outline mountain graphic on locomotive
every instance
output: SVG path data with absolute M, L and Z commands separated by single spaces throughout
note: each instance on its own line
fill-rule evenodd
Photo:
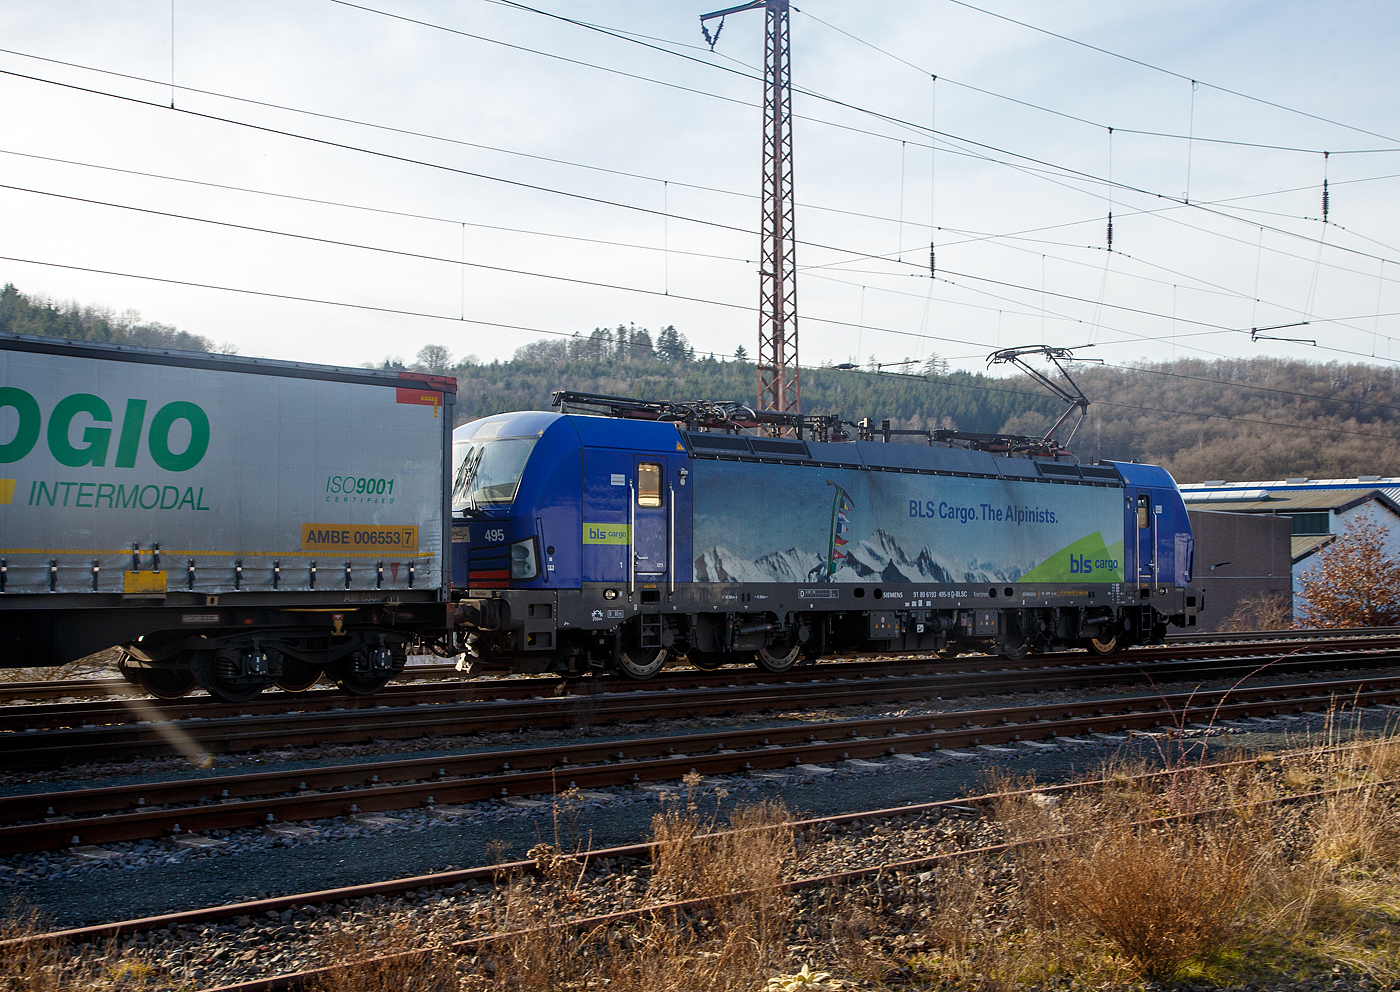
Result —
M 1192 581 L 1193 538 L 1178 487 L 1162 467 L 1124 462 L 1080 463 L 1050 439 L 951 431 L 899 431 L 827 417 L 758 412 L 736 404 L 653 402 L 557 391 L 554 412 L 510 412 L 466 424 L 453 431 L 452 576 L 463 668 L 480 672 L 613 672 L 645 680 L 674 658 L 704 669 L 744 661 L 775 673 L 828 656 L 851 653 L 986 650 L 1016 659 L 1031 651 L 1081 647 L 1106 655 L 1125 645 L 1162 642 L 1168 626 L 1193 627 L 1204 600 Z

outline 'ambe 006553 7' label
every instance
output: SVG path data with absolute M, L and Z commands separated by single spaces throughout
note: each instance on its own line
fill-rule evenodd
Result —
M 402 552 L 416 552 L 418 543 L 418 527 L 411 526 L 359 525 L 304 523 L 302 527 L 302 550 L 314 551 L 363 552 L 387 551 Z

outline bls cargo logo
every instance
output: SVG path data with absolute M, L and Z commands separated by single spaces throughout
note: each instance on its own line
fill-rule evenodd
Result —
M 210 438 L 209 418 L 203 409 L 192 402 L 178 401 L 165 404 L 151 416 L 147 430 L 147 399 L 127 399 L 119 426 L 115 423 L 112 409 L 101 397 L 86 393 L 72 394 L 58 401 L 49 415 L 46 429 L 39 404 L 29 392 L 15 387 L 0 387 L 0 413 L 9 408 L 18 413 L 18 426 L 11 440 L 0 444 L 0 464 L 16 462 L 31 454 L 43 433 L 48 450 L 56 461 L 67 467 L 105 466 L 110 453 L 115 468 L 134 468 L 144 435 L 147 452 L 158 467 L 171 472 L 184 472 L 199 464 L 207 452 Z M 172 451 L 172 436 L 188 432 L 188 440 L 180 451 Z M 174 426 L 182 421 L 189 426 L 177 433 Z M 116 452 L 111 451 L 114 429 L 117 433 Z M 77 427 L 83 431 L 75 443 L 73 435 Z
M 1070 574 L 1091 574 L 1096 570 L 1107 570 L 1115 572 L 1119 569 L 1119 561 L 1112 559 L 1090 559 L 1089 556 L 1070 553 Z

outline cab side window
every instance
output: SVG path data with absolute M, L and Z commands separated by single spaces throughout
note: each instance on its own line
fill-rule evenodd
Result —
M 637 506 L 642 507 L 653 508 L 662 506 L 662 468 L 660 464 L 646 463 L 639 463 L 637 469 Z
M 1137 524 L 1139 529 L 1148 529 L 1151 525 L 1151 501 L 1149 495 L 1139 495 L 1137 499 Z

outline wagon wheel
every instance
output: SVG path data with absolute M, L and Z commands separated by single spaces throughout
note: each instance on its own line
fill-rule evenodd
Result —
M 757 650 L 755 657 L 755 662 L 759 668 L 766 672 L 777 674 L 785 672 L 794 666 L 801 655 L 801 643 L 794 639 L 793 643 L 785 648 L 779 644 L 765 645 Z
M 288 692 L 302 692 L 312 687 L 321 677 L 323 671 L 321 667 L 289 656 L 283 655 L 282 676 L 277 680 L 276 685 Z
M 619 647 L 617 658 L 618 669 L 626 676 L 638 681 L 649 679 L 658 673 L 664 665 L 668 653 L 665 647 L 649 648 L 623 644 Z
M 212 697 L 222 702 L 235 704 L 250 701 L 261 693 L 267 684 L 262 682 L 238 683 L 227 681 L 215 674 L 210 679 L 208 684 L 204 686 Z
M 134 666 L 128 666 L 127 662 L 129 657 L 124 651 L 119 657 L 117 667 L 119 674 L 130 684 L 137 687 L 142 687 L 137 674 L 138 669 Z
M 1011 612 L 1003 617 L 1004 631 L 998 645 L 998 655 L 1004 659 L 1012 661 L 1022 660 L 1030 651 L 1035 641 L 1034 634 L 1027 631 L 1027 618 L 1023 613 Z
M 161 699 L 172 699 L 181 698 L 195 688 L 196 682 L 194 675 L 188 670 L 136 668 L 127 669 L 123 667 L 123 674 L 130 672 L 129 678 L 133 678 L 137 685 L 151 695 Z
M 1004 643 L 998 653 L 1001 658 L 1012 661 L 1017 661 L 1026 657 L 1030 650 L 1031 645 L 1029 639 L 1024 639 L 1019 644 Z
M 365 696 L 374 694 L 382 690 L 388 683 L 392 676 L 386 675 L 363 677 L 347 674 L 336 678 L 335 683 L 343 691 L 350 695 Z

